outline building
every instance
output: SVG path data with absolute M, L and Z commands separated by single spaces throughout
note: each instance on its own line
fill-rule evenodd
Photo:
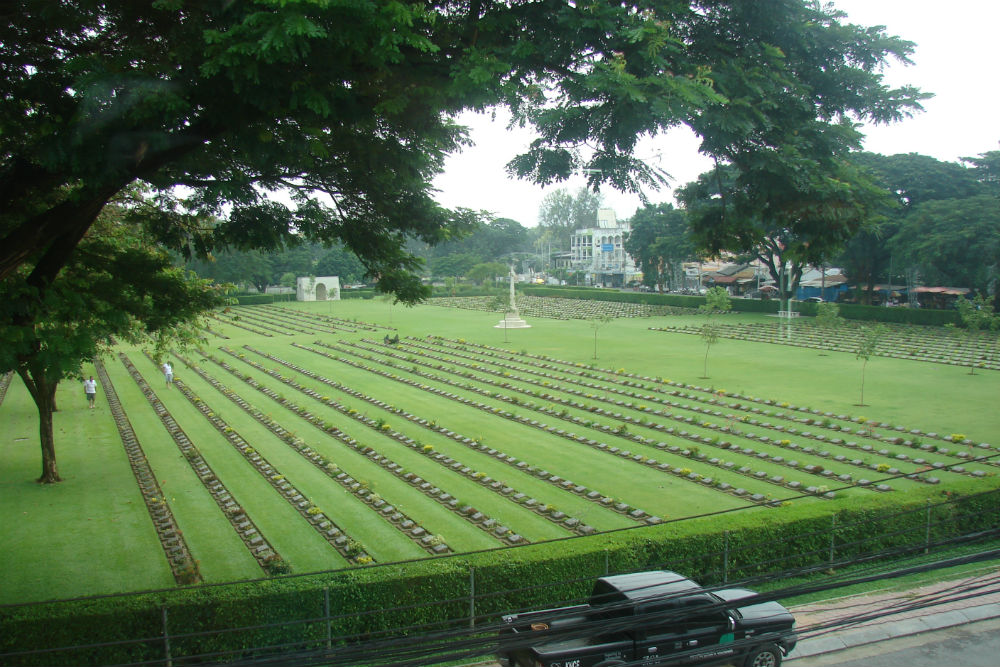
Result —
M 338 276 L 310 277 L 297 277 L 296 300 L 301 301 L 317 301 L 340 300 L 340 285 Z
M 634 261 L 624 249 L 624 241 L 631 229 L 628 222 L 618 223 L 613 209 L 599 209 L 596 227 L 576 229 L 571 237 L 570 260 L 570 270 L 584 273 L 587 284 L 609 287 L 623 287 L 640 275 Z

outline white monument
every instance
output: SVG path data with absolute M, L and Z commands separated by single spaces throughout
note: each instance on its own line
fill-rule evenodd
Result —
M 519 315 L 515 300 L 515 275 L 513 265 L 510 268 L 510 283 L 509 304 L 504 318 L 494 328 L 513 329 L 530 328 L 531 326 L 524 321 Z
M 298 277 L 296 288 L 296 300 L 301 301 L 323 301 L 340 300 L 340 285 L 338 276 L 326 276 L 324 277 Z

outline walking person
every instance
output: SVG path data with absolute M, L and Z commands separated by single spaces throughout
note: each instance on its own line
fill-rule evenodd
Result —
M 89 378 L 83 381 L 85 393 L 90 409 L 95 409 L 96 389 L 97 384 L 92 375 Z
M 171 365 L 167 360 L 162 364 L 162 368 L 165 378 L 166 386 L 168 387 L 172 384 L 173 380 L 173 370 Z

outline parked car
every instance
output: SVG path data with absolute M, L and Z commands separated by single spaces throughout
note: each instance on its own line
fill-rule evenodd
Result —
M 652 571 L 599 578 L 595 583 L 588 604 L 505 616 L 499 638 L 498 658 L 504 667 L 608 667 L 631 664 L 660 665 L 733 663 L 745 667 L 779 667 L 782 660 L 795 646 L 794 617 L 778 602 L 753 603 L 755 592 L 745 589 L 705 590 L 693 581 L 671 571 Z
M 820 303 L 824 302 L 824 299 L 820 297 L 816 296 L 811 296 L 813 297 L 808 297 L 802 300 L 805 302 Z

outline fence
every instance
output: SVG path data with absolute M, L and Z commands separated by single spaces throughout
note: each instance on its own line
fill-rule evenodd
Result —
M 348 646 L 357 641 L 459 629 L 483 632 L 503 614 L 580 602 L 586 598 L 595 576 L 646 569 L 674 569 L 708 586 L 765 577 L 771 578 L 940 550 L 961 540 L 996 537 L 1000 528 L 1000 490 L 970 496 L 945 498 L 895 511 L 845 510 L 828 517 L 805 519 L 789 524 L 768 523 L 738 531 L 728 530 L 655 541 L 642 537 L 574 553 L 562 546 L 545 553 L 542 544 L 506 550 L 492 559 L 461 555 L 303 576 L 156 592 L 0 607 L 0 664 L 146 664 L 173 667 L 193 663 L 259 658 L 287 651 L 319 650 Z

